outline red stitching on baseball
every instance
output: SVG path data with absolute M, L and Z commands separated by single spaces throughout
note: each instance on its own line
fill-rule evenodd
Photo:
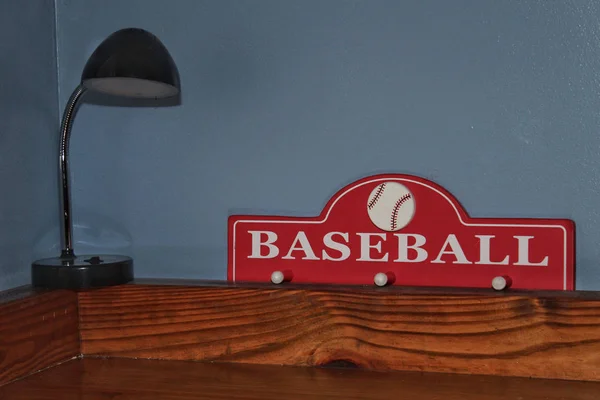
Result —
M 393 209 L 391 220 L 391 229 L 394 230 L 397 228 L 397 223 L 398 213 L 400 208 L 405 202 L 411 198 L 411 194 L 406 194 L 400 198 L 395 204 L 394 208 Z
M 368 209 L 372 209 L 377 202 L 381 197 L 385 188 L 386 184 L 387 183 L 384 183 L 379 186 L 375 195 L 368 204 Z

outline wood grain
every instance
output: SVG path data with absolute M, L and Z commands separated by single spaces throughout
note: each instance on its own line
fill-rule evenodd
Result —
M 27 375 L 77 356 L 80 352 L 79 341 L 77 307 L 77 297 L 75 293 L 66 291 L 46 292 L 35 291 L 27 287 L 0 293 L 0 385 Z
M 81 343 L 83 355 L 153 358 L 175 360 L 195 360 L 307 366 L 338 364 L 354 365 L 362 369 L 419 371 L 600 381 L 600 297 L 592 294 L 477 293 L 421 294 L 417 291 L 364 289 L 360 290 L 325 289 L 178 286 L 137 284 L 79 293 Z
M 574 382 L 555 380 L 535 380 L 519 378 L 492 377 L 406 372 L 381 373 L 377 372 L 336 369 L 302 368 L 232 364 L 217 364 L 171 361 L 84 358 L 72 361 L 0 388 L 0 398 L 4 400 L 38 400 L 71 399 L 102 400 L 112 399 L 127 400 L 151 399 L 155 400 L 220 399 L 290 400 L 301 399 L 321 400 L 326 399 L 409 400 L 597 400 L 600 389 L 600 382 Z

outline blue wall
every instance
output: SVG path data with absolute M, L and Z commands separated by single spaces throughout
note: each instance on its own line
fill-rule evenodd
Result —
M 0 290 L 30 283 L 29 265 L 34 258 L 45 255 L 51 248 L 36 250 L 35 245 L 48 227 L 57 224 L 58 212 L 56 167 L 58 116 L 57 91 L 57 72 L 55 58 L 55 25 L 54 2 L 50 0 L 26 1 L 0 0 L 0 119 Z
M 160 109 L 123 109 L 86 105 L 81 110 L 73 132 L 72 155 L 77 251 L 124 251 L 135 256 L 137 277 L 226 278 L 226 217 L 240 211 L 302 214 L 316 214 L 338 188 L 362 176 L 385 171 L 415 174 L 434 180 L 454 193 L 473 217 L 571 217 L 577 224 L 578 289 L 600 289 L 600 132 L 600 23 L 600 6 L 593 0 L 570 2 L 471 0 L 256 1 L 198 0 L 58 0 L 59 97 L 62 108 L 77 82 L 86 59 L 105 36 L 121 28 L 135 25 L 159 35 L 178 64 L 184 88 L 182 107 Z M 51 234 L 41 248 L 51 246 Z

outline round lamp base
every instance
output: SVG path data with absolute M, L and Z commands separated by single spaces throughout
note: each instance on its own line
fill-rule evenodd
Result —
M 37 288 L 54 289 L 85 289 L 125 284 L 133 280 L 133 261 L 130 257 L 117 255 L 85 255 L 74 257 L 60 257 L 38 260 L 32 263 L 32 286 Z

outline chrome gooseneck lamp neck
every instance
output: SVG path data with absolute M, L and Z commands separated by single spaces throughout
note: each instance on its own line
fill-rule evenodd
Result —
M 75 258 L 73 244 L 72 223 L 70 198 L 69 167 L 69 145 L 73 120 L 80 104 L 80 100 L 87 90 L 81 83 L 74 91 L 70 97 L 63 114 L 60 131 L 59 165 L 60 175 L 60 204 L 62 212 L 61 226 L 62 244 L 61 258 L 68 260 Z
M 62 249 L 59 257 L 38 260 L 32 263 L 32 286 L 36 287 L 54 289 L 84 289 L 95 287 L 109 286 L 127 283 L 133 279 L 133 261 L 130 257 L 121 255 L 87 255 L 79 257 L 74 253 L 73 228 L 73 223 L 71 211 L 71 202 L 69 160 L 69 149 L 72 127 L 75 116 L 81 104 L 84 95 L 88 90 L 82 82 L 72 93 L 65 107 L 61 121 L 59 147 L 59 178 L 60 182 L 59 195 L 61 215 L 60 221 L 61 229 L 61 243 Z

